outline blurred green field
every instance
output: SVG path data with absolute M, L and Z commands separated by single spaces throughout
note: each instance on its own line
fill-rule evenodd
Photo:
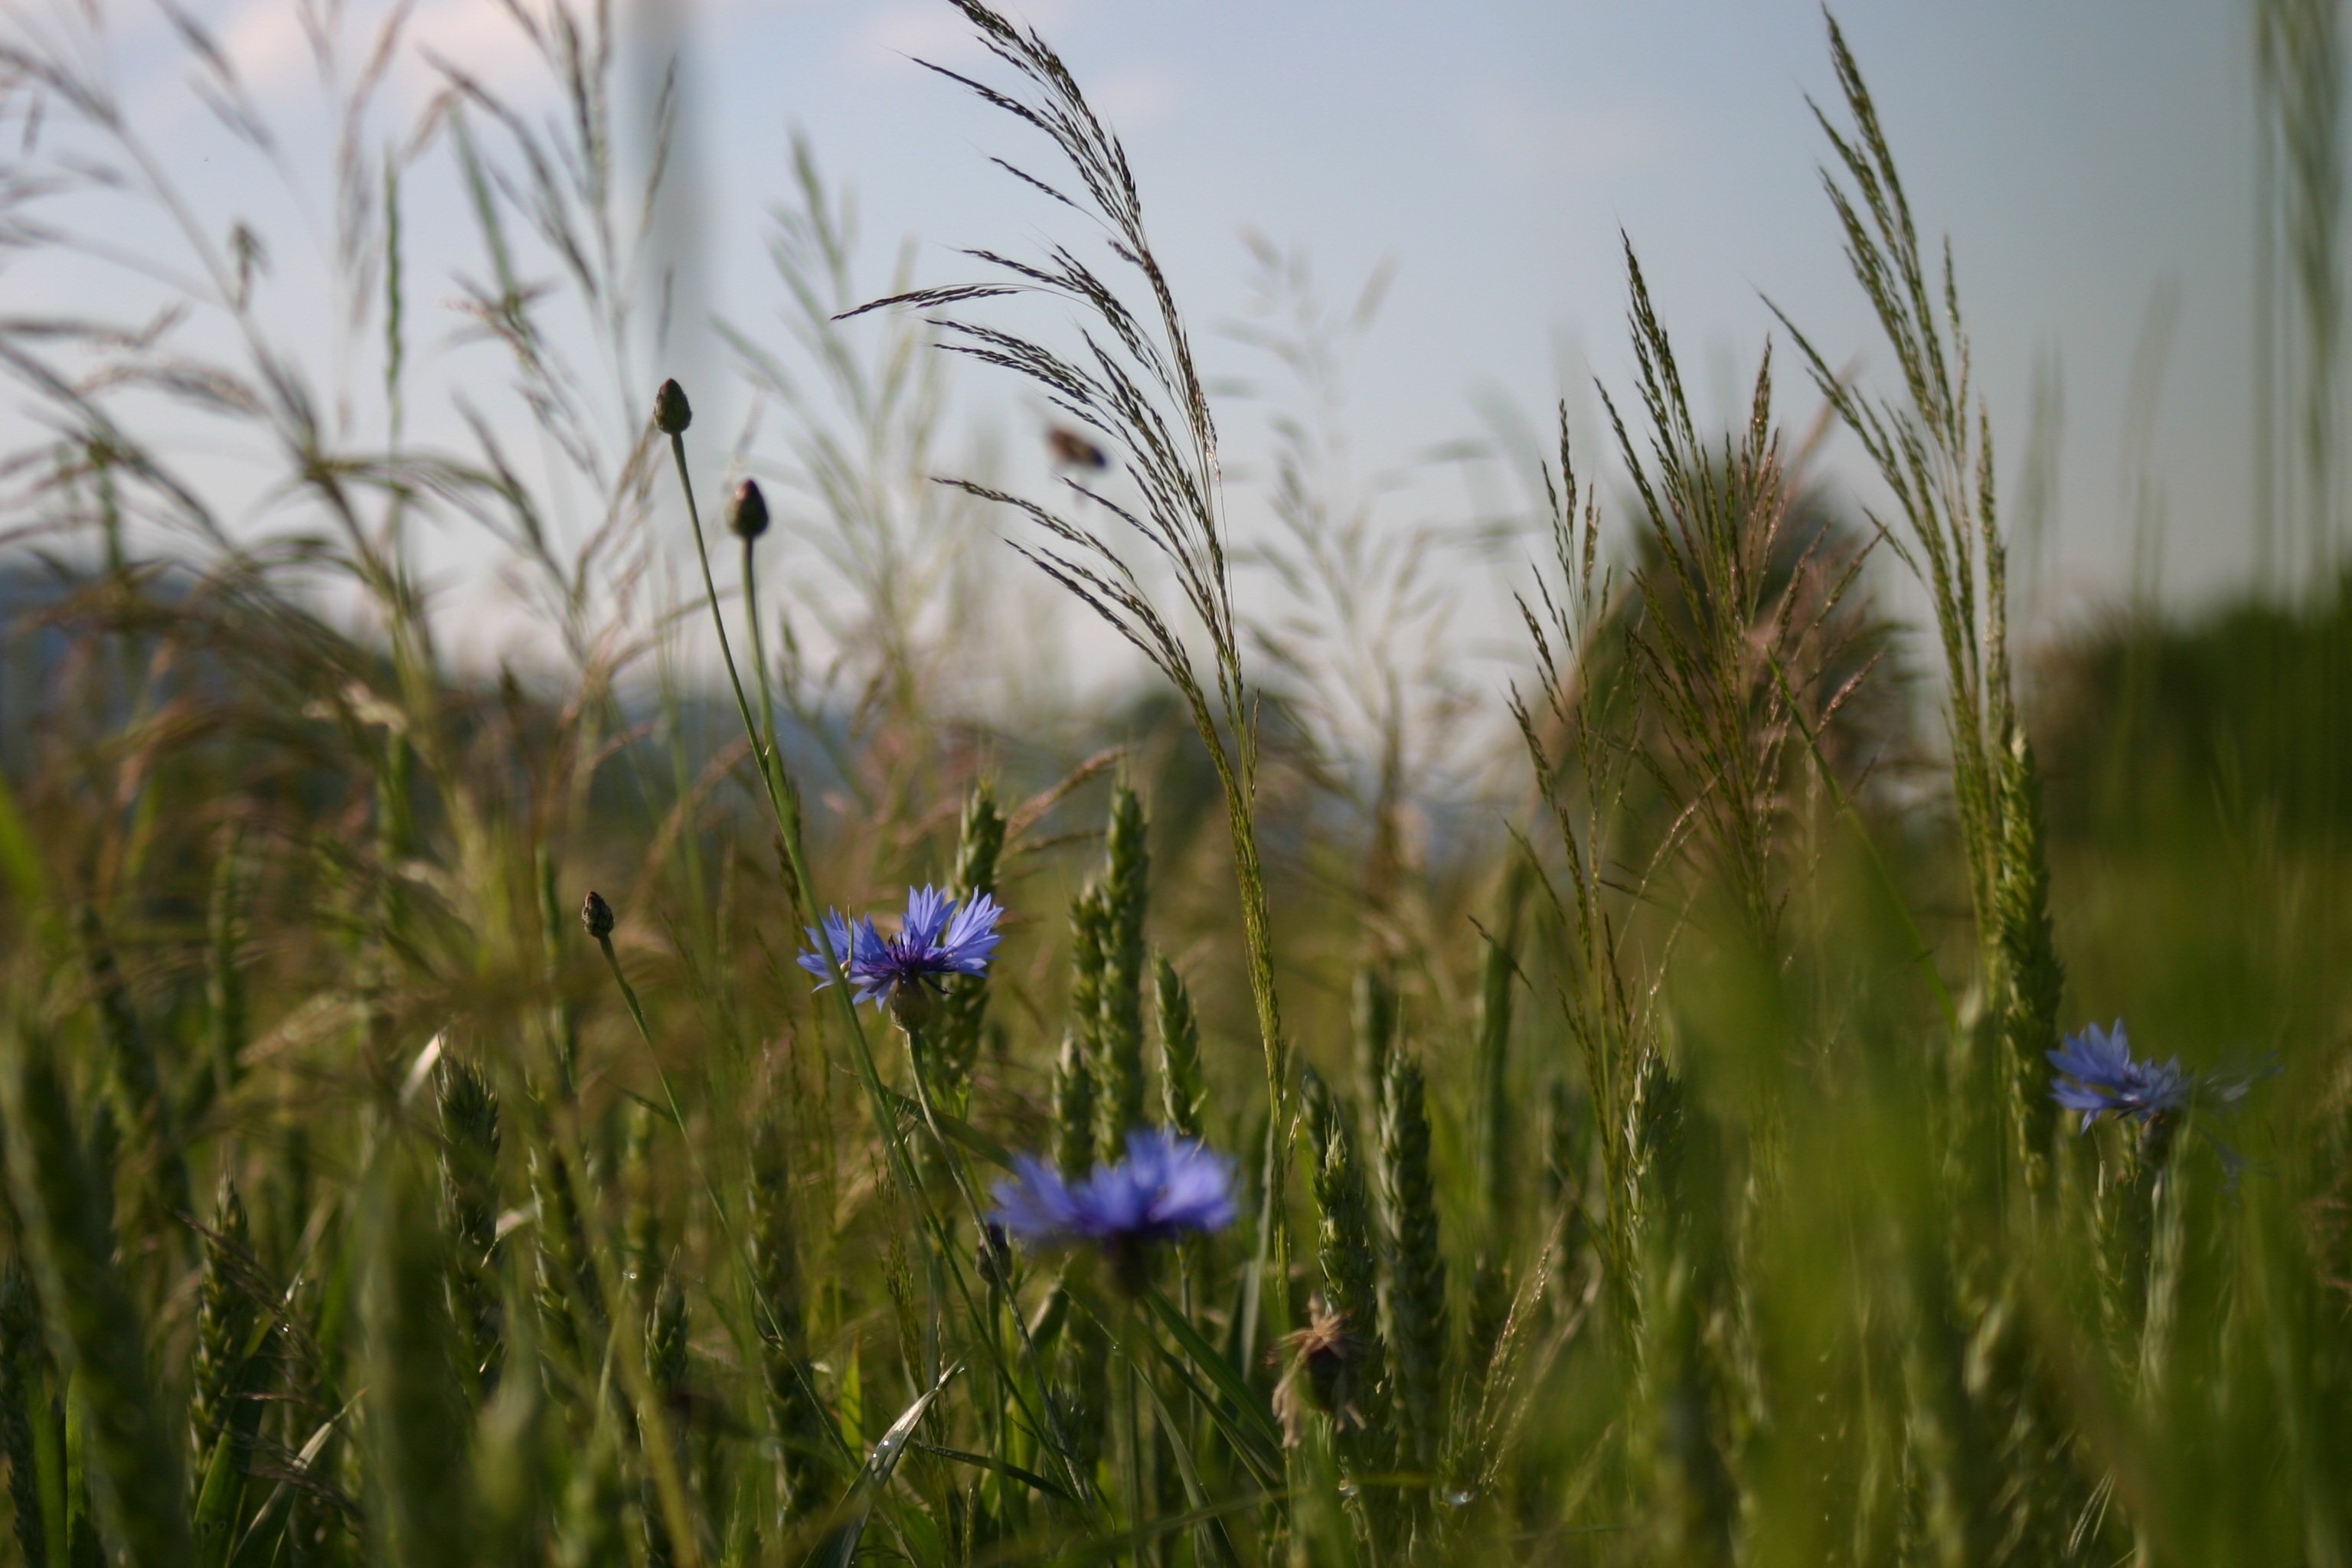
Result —
M 1549 456 L 1507 691 L 1423 659 L 1436 567 L 1328 495 L 1300 426 L 1279 466 L 1277 542 L 1244 552 L 1226 525 L 1214 418 L 1121 148 L 1045 41 L 964 0 L 1019 164 L 1086 238 L 973 264 L 969 288 L 860 277 L 843 203 L 803 154 L 776 247 L 813 379 L 747 340 L 728 372 L 768 390 L 794 460 L 761 489 L 672 382 L 608 418 L 586 386 L 625 353 L 626 196 L 604 178 L 606 19 L 590 8 L 538 35 L 576 115 L 543 125 L 466 97 L 420 131 L 469 184 L 485 258 L 468 312 L 510 355 L 555 484 L 487 426 L 463 452 L 407 443 L 397 183 L 354 156 L 346 208 L 388 423 L 356 439 L 256 323 L 234 245 L 190 306 L 231 330 L 203 353 L 82 322 L 5 323 L 0 357 L 44 416 L 5 468 L 0 553 L 0 1561 L 50 1565 L 1010 1563 L 2345 1564 L 2352 1552 L 2352 591 L 2093 615 L 2011 641 L 2005 527 L 1946 253 L 1915 227 L 1859 67 L 1830 29 L 1843 100 L 1823 110 L 1829 190 L 1889 374 L 1857 385 L 1790 321 L 1740 429 L 1702 426 L 1629 247 L 1633 383 L 1609 389 L 1614 452 Z M 996 1188 L 1030 1152 L 1072 1181 L 1118 1162 L 1143 1126 L 1233 1156 L 1235 1218 L 1208 1233 L 1055 1247 L 1005 1229 Z M 927 885 L 1008 910 L 986 970 L 863 1008 L 795 963 L 828 910 L 882 922 Z M 946 349 L 974 384 L 1045 398 L 1071 489 L 1014 497 L 941 449 Z M 470 666 L 416 540 L 479 529 L 541 622 L 543 661 Z M 1013 635 L 1035 564 L 1142 652 L 1149 686 L 1063 702 Z M 236 538 L 173 421 L 199 414 L 261 439 L 282 531 Z M 1775 415 L 1806 376 L 1884 481 L 1875 521 L 1818 488 Z M 2053 1101 L 2053 1051 L 2120 1018 L 2139 1078 L 2087 1132 Z M 11 44 L 5 94 L 137 159 L 76 60 Z M 512 258 L 527 241 L 572 258 L 561 287 L 614 342 L 560 333 Z M 1295 590 L 1262 615 L 1244 557 Z

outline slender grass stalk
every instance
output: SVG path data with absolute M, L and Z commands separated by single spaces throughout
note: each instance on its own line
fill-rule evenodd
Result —
M 971 480 L 953 481 L 970 495 L 1015 510 L 1039 529 L 1042 543 L 1014 547 L 1130 642 L 1174 687 L 1209 754 L 1223 798 L 1241 902 L 1249 978 L 1265 1066 L 1269 1121 L 1260 1237 L 1263 1280 L 1277 1324 L 1286 1318 L 1290 1249 L 1286 1190 L 1292 1118 L 1290 1045 L 1282 1025 L 1266 881 L 1256 826 L 1258 742 L 1255 701 L 1244 678 L 1223 516 L 1215 424 L 1176 298 L 1146 235 L 1139 194 L 1123 147 L 1098 118 L 1064 61 L 1036 32 L 1018 27 L 981 0 L 953 0 L 992 58 L 1017 76 L 1026 98 L 1001 91 L 944 67 L 930 67 L 1045 135 L 1076 180 L 1075 199 L 1047 181 L 1004 163 L 1024 184 L 1102 223 L 1118 265 L 1136 275 L 1149 301 L 1139 310 L 1073 250 L 1058 246 L 1038 265 L 981 250 L 972 254 L 999 272 L 1000 282 L 913 290 L 859 307 L 944 310 L 1016 292 L 1061 300 L 1100 324 L 1105 335 L 1068 356 L 1035 340 L 950 315 L 929 318 L 948 335 L 945 346 L 1028 377 L 1087 432 L 1119 454 L 1119 472 L 1140 498 L 1133 503 L 1074 479 L 1074 499 L 1126 525 L 1174 570 L 1184 603 L 1212 647 L 1206 679 L 1176 626 L 1159 609 L 1132 564 L 1090 522 Z

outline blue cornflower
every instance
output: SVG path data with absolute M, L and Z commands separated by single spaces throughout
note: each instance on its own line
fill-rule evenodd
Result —
M 940 991 L 950 975 L 983 973 L 1001 936 L 995 929 L 1003 910 L 992 896 L 983 893 L 961 907 L 942 890 L 929 886 L 910 890 L 905 915 L 897 935 L 883 936 L 869 916 L 852 922 L 837 911 L 827 911 L 822 931 L 806 929 L 811 950 L 799 954 L 799 965 L 820 978 L 819 989 L 845 977 L 853 987 L 855 1001 L 881 1003 Z
M 2081 1034 L 2065 1038 L 2063 1049 L 2045 1053 L 2061 1076 L 2053 1083 L 2052 1097 L 2063 1108 L 2083 1112 L 2082 1130 L 2085 1131 L 2105 1115 L 2135 1118 L 2145 1124 L 2162 1115 L 2186 1110 L 2199 1084 L 2196 1078 L 2182 1068 L 2177 1057 L 2164 1063 L 2137 1061 L 2131 1056 L 2124 1023 L 2118 1019 L 2111 1031 L 2092 1024 Z
M 1197 1142 L 1147 1128 L 1129 1132 L 1125 1160 L 1097 1167 L 1080 1182 L 1069 1183 L 1049 1164 L 1029 1154 L 1015 1157 L 1015 1176 L 995 1184 L 993 1223 L 1034 1247 L 1094 1245 L 1111 1259 L 1124 1289 L 1140 1291 L 1151 1247 L 1190 1233 L 1221 1230 L 1235 1218 L 1234 1162 Z

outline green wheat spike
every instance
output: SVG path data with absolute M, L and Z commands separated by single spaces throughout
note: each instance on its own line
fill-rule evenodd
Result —
M 499 1184 L 499 1121 L 498 1099 L 478 1068 L 458 1058 L 444 1059 L 437 1075 L 436 1097 L 441 1130 L 441 1194 L 444 1222 L 451 1241 L 450 1307 L 465 1345 L 463 1359 L 469 1384 L 485 1396 L 497 1388 L 502 1362 L 502 1304 L 499 1282 L 500 1245 L 497 1229 L 500 1208 Z
M 1376 1128 L 1386 1100 L 1389 1063 L 1399 1026 L 1400 1003 L 1392 974 L 1383 963 L 1367 963 L 1357 972 L 1352 994 L 1351 1026 L 1358 1086 Z
M 1173 964 L 1163 956 L 1155 956 L 1153 970 L 1156 1026 L 1160 1044 L 1163 1112 L 1169 1128 L 1182 1136 L 1197 1140 L 1205 1137 L 1207 1090 L 1202 1060 L 1199 1024 L 1187 987 Z
M 976 1063 L 984 1025 L 989 990 L 985 975 L 961 976 L 951 983 L 925 1039 L 932 1047 L 936 1088 L 952 1109 L 959 1108 Z M 984 782 L 974 788 L 963 809 L 953 888 L 961 907 L 997 890 L 998 869 L 1007 825 L 989 785 Z
M 1358 1162 L 1349 1110 L 1311 1068 L 1302 1069 L 1301 1101 L 1316 1155 L 1311 1184 L 1320 1218 L 1317 1240 L 1325 1301 L 1345 1335 L 1339 1391 L 1327 1398 L 1343 1431 L 1381 1433 L 1387 1429 L 1382 1384 L 1385 1359 L 1379 1321 L 1379 1258 L 1370 1199 L 1363 1170 Z M 1355 1458 L 1362 1457 L 1361 1442 L 1342 1445 Z
M 1076 1031 L 1066 1034 L 1052 1079 L 1053 1142 L 1055 1164 L 1066 1177 L 1075 1180 L 1087 1174 L 1096 1163 L 1096 1090 L 1089 1054 Z
M 1146 957 L 1145 932 L 1149 884 L 1147 823 L 1139 795 L 1122 781 L 1114 785 L 1106 848 L 1106 868 L 1100 888 L 1101 913 L 1097 1038 L 1097 1147 L 1108 1157 L 1122 1148 L 1128 1133 L 1145 1122 L 1145 1079 L 1142 1049 L 1142 990 Z
M 530 1168 L 538 1218 L 535 1226 L 534 1289 L 542 1328 L 551 1343 L 574 1361 L 585 1356 L 603 1342 L 605 1308 L 596 1271 L 588 1252 L 588 1238 L 575 1181 L 562 1152 L 547 1142 L 537 1142 L 530 1151 Z
M 179 1568 L 190 1552 L 187 1514 L 173 1501 L 184 1496 L 178 1447 L 169 1434 L 147 1360 L 145 1331 L 125 1278 L 117 1264 L 103 1180 L 74 1131 L 74 1117 L 48 1037 L 37 1027 L 19 1023 L 0 1058 L 0 1100 L 5 1100 L 7 1163 L 16 1210 L 28 1234 L 46 1317 L 55 1324 L 86 1420 L 85 1441 L 98 1506 L 112 1540 L 133 1568 Z
M 1070 910 L 1072 981 L 1069 997 L 1069 1025 L 1098 1077 L 1101 1043 L 1101 1025 L 1108 919 L 1105 895 L 1099 881 L 1090 881 L 1072 900 Z
M 189 1415 L 192 1458 L 200 1474 L 224 1436 L 231 1440 L 231 1454 L 238 1474 L 246 1469 L 262 1411 L 259 1396 L 264 1372 L 256 1342 L 259 1306 L 249 1277 L 251 1248 L 247 1212 L 229 1173 L 221 1176 L 210 1232 L 204 1238 L 204 1266 L 199 1287 Z
M 1395 1381 L 1403 1458 L 1424 1468 L 1434 1465 L 1443 1431 L 1448 1324 L 1445 1265 L 1440 1247 L 1437 1205 L 1423 1070 L 1412 1053 L 1400 1049 L 1391 1058 L 1386 1100 L 1380 1125 L 1379 1163 L 1392 1245 L 1384 1338 L 1396 1369 Z

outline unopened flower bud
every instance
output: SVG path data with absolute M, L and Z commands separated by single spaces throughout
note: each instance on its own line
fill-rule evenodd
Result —
M 692 412 L 687 395 L 676 379 L 666 379 L 657 391 L 655 401 L 654 418 L 656 428 L 663 434 L 674 437 L 682 434 L 691 425 Z
M 746 479 L 736 486 L 729 500 L 726 518 L 727 527 L 739 538 L 748 542 L 758 539 L 768 530 L 771 516 L 761 490 L 756 480 Z
M 609 938 L 615 925 L 615 917 L 611 906 L 599 893 L 592 890 L 586 895 L 581 912 L 582 923 L 592 937 L 601 942 Z

